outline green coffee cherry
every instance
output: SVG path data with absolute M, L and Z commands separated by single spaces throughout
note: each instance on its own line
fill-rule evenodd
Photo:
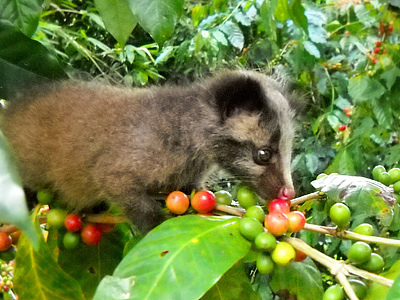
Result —
M 372 171 L 372 176 L 375 180 L 379 181 L 379 177 L 382 172 L 386 172 L 386 170 L 384 166 L 380 165 L 376 166 L 375 166 Z
M 350 210 L 347 206 L 342 203 L 335 203 L 331 208 L 329 213 L 330 219 L 331 217 L 332 222 L 338 226 L 338 228 L 342 229 L 348 226 L 349 222 L 350 222 L 351 214 Z
M 356 242 L 349 248 L 347 256 L 350 261 L 356 264 L 361 264 L 368 261 L 370 259 L 372 251 L 371 247 L 366 243 L 364 242 Z
M 373 226 L 372 225 L 367 223 L 364 223 L 359 225 L 352 231 L 359 234 L 370 236 L 373 236 L 374 232 Z
M 253 206 L 249 207 L 244 215 L 244 217 L 248 217 L 257 219 L 261 223 L 263 223 L 265 219 L 265 215 L 264 211 L 261 206 Z

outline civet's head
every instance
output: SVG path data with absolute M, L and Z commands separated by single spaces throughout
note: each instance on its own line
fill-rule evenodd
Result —
M 283 194 L 290 197 L 294 195 L 293 185 L 290 171 L 292 144 L 294 134 L 293 113 L 282 87 L 279 83 L 267 76 L 255 72 L 243 71 L 233 71 L 221 76 L 211 83 L 210 90 L 214 97 L 215 104 L 220 114 L 222 129 L 216 137 L 216 155 L 221 166 L 254 188 L 262 198 L 273 199 Z

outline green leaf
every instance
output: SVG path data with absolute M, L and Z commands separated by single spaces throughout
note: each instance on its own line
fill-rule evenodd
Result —
M 397 276 L 397 277 L 394 282 L 387 295 L 386 300 L 400 300 L 400 276 Z
M 327 196 L 337 202 L 341 202 L 343 201 L 349 206 L 352 211 L 352 217 L 354 218 L 364 217 L 362 218 L 374 217 L 378 218 L 384 226 L 389 226 L 393 218 L 393 210 L 391 206 L 396 201 L 392 194 L 393 193 L 393 189 L 386 186 L 379 182 L 366 178 L 357 176 L 337 175 L 332 174 L 311 182 L 313 187 L 327 194 Z M 360 205 L 360 199 L 362 199 L 362 205 Z
M 36 249 L 38 246 L 38 237 L 36 233 L 33 229 L 21 182 L 21 179 L 15 165 L 14 159 L 11 154 L 9 146 L 2 132 L 0 130 L 0 211 L 0 223 L 14 224 L 27 234 Z
M 230 21 L 229 21 L 220 26 L 220 31 L 222 31 L 226 36 L 230 43 L 236 48 L 240 50 L 243 48 L 244 44 L 244 36 L 239 26 L 236 24 Z
M 380 82 L 365 75 L 360 75 L 355 77 L 350 78 L 349 82 L 348 91 L 350 95 L 353 99 L 355 103 L 357 103 L 369 100 L 377 99 L 381 97 L 385 93 L 386 89 Z
M 220 279 L 235 263 L 246 255 L 250 248 L 250 243 L 241 236 L 238 227 L 238 217 L 204 217 L 193 215 L 171 218 L 153 230 L 128 253 L 114 272 L 113 277 L 106 277 L 99 286 L 94 297 L 95 300 L 110 299 L 121 299 L 123 294 L 128 299 L 150 300 L 155 299 L 171 300 L 180 299 L 190 300 L 198 299 Z M 114 288 L 115 293 L 109 293 L 109 288 Z M 114 285 L 121 287 L 116 291 Z
M 129 7 L 128 0 L 94 0 L 94 2 L 99 11 L 100 14 L 104 21 L 106 28 L 120 44 L 123 48 L 131 33 L 137 24 L 135 17 Z
M 386 82 L 386 86 L 388 90 L 392 90 L 391 89 L 399 76 L 400 78 L 400 69 L 395 66 L 394 66 L 391 68 L 386 70 L 381 74 L 380 78 L 384 79 Z
M 307 52 L 317 58 L 320 58 L 320 53 L 318 49 L 312 42 L 308 41 L 304 41 L 303 44 L 303 45 Z
M 79 244 L 78 248 L 70 250 L 62 248 L 58 257 L 58 262 L 62 269 L 79 283 L 83 290 L 85 295 L 88 299 L 92 298 L 99 283 L 104 276 L 112 274 L 122 259 L 124 247 L 126 240 L 121 229 L 121 224 L 116 229 L 108 233 L 103 233 L 103 237 L 99 245 L 95 246 L 90 246 L 83 243 Z
M 0 98 L 9 99 L 11 100 L 17 93 L 21 91 L 21 86 L 28 86 L 35 82 L 42 82 L 49 80 L 44 78 L 54 79 L 67 78 L 66 74 L 60 66 L 55 56 L 48 51 L 42 44 L 27 37 L 14 26 L 10 23 L 5 21 L 0 21 Z
M 290 294 L 295 295 L 297 300 L 318 300 L 322 299 L 323 291 L 324 293 L 322 282 L 322 276 L 315 264 L 309 258 L 300 263 L 296 262 L 292 263 L 285 267 L 279 266 L 275 267 L 270 284 L 273 291 L 276 292 L 282 290 L 288 290 Z
M 302 5 L 302 1 L 300 0 L 292 0 L 291 7 L 291 17 L 295 25 L 296 25 L 300 28 L 302 28 L 307 34 L 308 32 L 308 25 L 307 18 L 305 14 L 305 10 L 303 6 Z
M 9 21 L 19 27 L 19 28 L 26 36 L 30 37 L 33 35 L 37 28 L 42 10 L 43 0 L 3 0 L 0 5 L 0 19 Z
M 228 271 L 222 277 L 200 300 L 244 300 L 242 299 L 251 300 L 259 300 L 260 298 L 258 294 L 252 289 L 250 282 L 245 271 L 244 263 L 239 262 Z
M 282 23 L 286 21 L 290 18 L 290 13 L 289 9 L 288 2 L 287 0 L 279 0 L 275 10 L 274 15 L 275 19 Z
M 84 299 L 82 291 L 78 283 L 64 272 L 57 263 L 44 240 L 44 239 L 37 224 L 35 227 L 32 226 L 40 237 L 39 248 L 36 252 L 32 247 L 25 235 L 22 235 L 18 243 L 14 281 L 15 290 L 19 296 L 19 299 L 40 300 L 77 300 Z
M 327 173 L 337 173 L 349 175 L 355 175 L 356 173 L 354 164 L 353 157 L 348 149 L 343 149 L 337 153 L 334 159 L 331 163 L 329 167 L 324 171 Z
M 311 41 L 315 43 L 326 43 L 326 37 L 327 33 L 324 27 L 325 26 L 327 21 L 326 18 L 325 14 L 315 9 L 307 9 L 305 13 L 306 16 L 308 21 L 308 35 Z
M 272 5 L 273 3 L 270 1 L 263 1 L 260 7 L 260 13 L 261 21 L 264 27 L 266 34 L 270 39 L 275 41 L 276 39 L 276 30 L 275 21 L 274 21 L 272 12 L 274 11 Z
M 184 0 L 127 0 L 132 11 L 136 19 L 142 28 L 148 32 L 159 45 L 162 45 L 167 38 L 174 32 L 175 25 L 179 19 L 183 11 Z

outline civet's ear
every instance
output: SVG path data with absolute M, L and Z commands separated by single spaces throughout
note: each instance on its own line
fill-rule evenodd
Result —
M 266 109 L 266 101 L 263 89 L 259 81 L 244 73 L 234 72 L 218 78 L 214 83 L 212 92 L 215 98 L 215 103 L 219 111 L 222 123 L 228 118 L 236 114 L 243 112 L 260 112 Z

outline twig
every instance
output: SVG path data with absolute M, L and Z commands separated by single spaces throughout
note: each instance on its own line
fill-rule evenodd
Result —
M 329 227 L 306 223 L 304 227 L 305 230 L 321 233 L 339 237 L 345 239 L 356 240 L 363 241 L 369 243 L 373 243 L 393 246 L 400 247 L 400 240 L 384 238 L 380 237 L 363 235 L 359 234 L 349 231 L 343 230 L 345 231 L 338 231 L 336 227 Z
M 343 287 L 346 293 L 350 300 L 358 300 L 358 298 L 346 277 L 351 273 L 359 276 L 368 280 L 374 281 L 386 286 L 391 287 L 394 281 L 378 275 L 359 269 L 351 265 L 347 264 L 342 260 L 336 260 L 328 256 L 313 248 L 300 239 L 288 237 L 284 237 L 283 240 L 291 245 L 298 250 L 302 252 L 308 256 L 312 259 L 327 267 L 330 271 L 336 278 Z
M 238 208 L 226 205 L 218 204 L 216 204 L 215 210 L 216 210 L 227 213 L 233 215 L 241 217 L 245 214 L 246 210 L 242 208 Z
M 291 200 L 291 206 L 292 206 L 296 205 L 301 204 L 309 200 L 318 200 L 325 197 L 325 194 L 322 192 L 316 192 L 309 194 L 299 197 L 295 198 Z

